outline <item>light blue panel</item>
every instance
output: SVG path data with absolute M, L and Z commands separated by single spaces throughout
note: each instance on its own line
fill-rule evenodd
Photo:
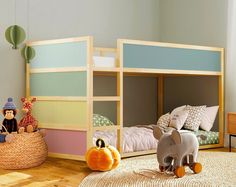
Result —
M 55 44 L 39 45 L 33 46 L 36 52 L 36 56 L 35 57 L 31 62 L 31 68 L 50 68 L 71 67 L 77 67 L 86 66 L 87 52 L 87 45 L 86 41 L 82 41 L 80 42 L 71 42 Z
M 163 69 L 186 70 L 212 71 L 221 71 L 221 57 L 219 51 L 211 51 L 191 49 L 173 48 L 154 46 L 137 45 L 131 44 L 124 44 L 124 48 L 123 57 L 124 67 L 133 68 L 146 68 Z
M 87 73 L 85 72 L 62 72 L 58 73 L 39 73 L 31 74 L 30 79 L 30 94 L 34 96 L 86 96 L 86 83 L 87 77 L 86 79 Z

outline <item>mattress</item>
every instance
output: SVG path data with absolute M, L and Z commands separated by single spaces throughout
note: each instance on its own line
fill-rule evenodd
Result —
M 152 127 L 148 128 L 144 127 L 124 127 L 123 130 L 123 151 L 124 153 L 142 151 L 148 150 L 152 150 L 157 148 L 157 142 L 158 142 L 154 137 Z M 112 131 L 96 131 L 94 134 L 93 140 L 93 144 L 95 145 L 96 139 L 100 138 L 104 139 L 106 143 L 115 147 L 116 147 L 117 137 L 116 132 Z
M 152 150 L 157 148 L 158 141 L 154 138 L 153 133 L 152 127 L 151 125 L 147 125 L 146 127 L 141 126 L 139 127 L 124 127 L 123 130 L 123 151 L 124 153 L 141 151 Z M 199 145 L 219 144 L 219 132 L 207 131 L 200 130 L 195 132 L 193 131 L 189 131 L 195 134 L 198 137 Z M 95 145 L 97 138 L 101 138 L 105 140 L 106 143 L 115 147 L 116 147 L 117 136 L 115 131 L 96 131 L 93 138 L 93 144 Z
M 115 58 L 113 57 L 107 57 L 97 56 L 93 56 L 93 63 L 94 67 L 106 67 L 110 68 L 114 67 L 112 68 L 116 67 Z
M 209 131 L 199 130 L 195 132 L 191 131 L 192 132 L 198 137 L 199 145 L 205 145 L 214 144 L 218 144 L 219 142 L 219 132 Z

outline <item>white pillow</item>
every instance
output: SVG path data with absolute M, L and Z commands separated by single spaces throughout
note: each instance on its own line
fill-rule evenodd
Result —
M 207 107 L 205 111 L 202 115 L 202 120 L 200 126 L 200 128 L 206 131 L 210 131 L 213 126 L 218 110 L 219 106 L 214 106 L 210 107 Z
M 188 113 L 190 113 L 186 110 L 181 110 L 176 112 L 172 115 L 171 116 L 171 120 L 169 126 L 174 128 L 178 130 L 180 130 L 183 126 L 188 116 Z
M 202 118 L 202 114 L 204 113 L 206 109 L 206 105 L 200 106 L 193 106 L 187 105 L 185 109 L 183 109 L 189 111 L 189 113 L 184 125 L 184 128 L 189 130 L 196 131 L 198 130 L 201 123 Z
M 165 130 L 169 125 L 171 117 L 170 113 L 167 113 L 163 115 L 158 119 L 157 124 L 162 130 Z
M 186 105 L 184 105 L 179 107 L 178 107 L 172 110 L 171 114 L 172 116 L 179 111 L 183 111 L 185 109 Z

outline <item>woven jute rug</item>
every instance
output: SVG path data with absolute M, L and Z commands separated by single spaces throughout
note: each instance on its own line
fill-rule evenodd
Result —
M 161 173 L 151 174 L 154 178 L 150 177 L 149 172 L 144 172 L 145 176 L 136 173 L 142 172 L 147 169 L 158 171 L 158 165 L 156 155 L 152 155 L 136 157 L 126 159 L 122 160 L 118 168 L 114 170 L 106 172 L 94 172 L 89 175 L 84 179 L 80 185 L 80 187 L 107 187 L 111 186 L 128 187 L 152 187 L 163 187 L 175 186 L 184 187 L 193 187 L 197 186 L 201 187 L 218 186 L 227 187 L 236 186 L 236 153 L 220 152 L 199 152 L 198 161 L 202 164 L 203 168 L 202 172 L 198 174 L 194 174 L 190 169 L 186 167 L 186 175 L 182 178 L 177 178 L 174 176 Z

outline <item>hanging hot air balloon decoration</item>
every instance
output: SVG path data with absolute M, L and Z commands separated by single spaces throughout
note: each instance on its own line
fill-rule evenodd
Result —
M 17 25 L 13 25 L 9 27 L 8 27 L 5 33 L 6 40 L 13 45 L 12 49 L 18 49 L 18 45 L 22 43 L 25 40 L 26 36 L 25 32 L 23 28 Z
M 26 45 L 22 50 L 21 53 L 22 57 L 24 58 L 26 63 L 30 63 L 30 59 L 31 61 L 35 56 L 35 50 L 31 47 Z

